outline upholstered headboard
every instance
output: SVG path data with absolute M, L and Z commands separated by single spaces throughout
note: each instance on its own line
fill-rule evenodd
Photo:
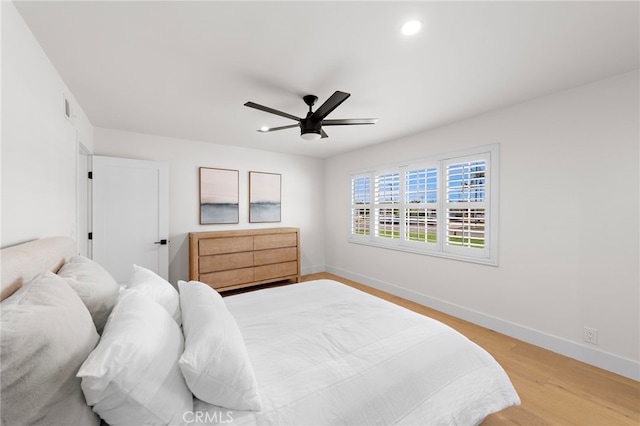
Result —
M 48 270 L 55 272 L 71 257 L 76 254 L 76 243 L 73 238 L 62 236 L 55 236 L 32 241 L 0 250 L 1 287 L 0 300 L 3 300 L 21 287 L 23 283 L 40 273 Z

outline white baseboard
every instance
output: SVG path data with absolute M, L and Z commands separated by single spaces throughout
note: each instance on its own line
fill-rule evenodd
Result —
M 309 267 L 301 268 L 301 275 L 307 275 L 317 273 L 325 272 L 326 268 L 322 265 L 320 266 L 313 266 Z
M 437 299 L 378 280 L 333 267 L 326 267 L 326 272 L 346 278 L 412 301 L 439 311 L 543 348 L 640 382 L 640 363 L 632 360 L 575 342 L 571 341 L 488 315 Z

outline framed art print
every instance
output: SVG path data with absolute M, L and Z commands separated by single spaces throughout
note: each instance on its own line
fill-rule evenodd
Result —
M 239 223 L 239 172 L 234 170 L 200 167 L 200 224 L 210 224 Z
M 249 222 L 253 223 L 262 222 L 281 222 L 281 175 L 275 173 L 253 172 L 249 172 Z

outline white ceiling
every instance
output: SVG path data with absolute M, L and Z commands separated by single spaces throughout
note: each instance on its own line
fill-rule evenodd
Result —
M 16 2 L 17 8 L 94 126 L 320 157 L 330 157 L 338 153 L 403 137 L 477 114 L 639 68 L 639 2 L 623 2 L 395 2 L 273 2 L 165 1 L 89 2 Z M 327 118 L 380 118 L 376 125 L 326 127 L 329 138 L 314 142 L 301 140 L 297 128 L 265 134 L 256 132 L 262 125 L 275 126 L 294 124 L 291 120 L 242 106 L 248 100 L 303 117 L 307 110 L 301 98 L 305 93 L 319 96 L 318 105 L 338 89 L 353 95 Z M 411 17 L 424 21 L 423 32 L 410 38 L 399 34 L 402 23 Z

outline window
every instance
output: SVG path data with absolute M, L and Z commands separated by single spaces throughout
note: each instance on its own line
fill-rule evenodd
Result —
M 436 244 L 438 240 L 437 236 L 438 222 L 438 207 L 437 166 L 406 170 L 404 174 L 405 178 L 404 205 L 404 219 L 405 225 L 404 240 L 411 241 L 430 244 Z
M 454 155 L 444 155 L 407 164 L 390 166 L 351 176 L 351 231 L 349 240 L 352 242 L 497 265 L 497 227 L 498 145 L 490 145 Z
M 453 253 L 468 253 L 478 257 L 486 257 L 487 241 L 487 221 L 488 205 L 487 170 L 488 158 L 487 154 L 478 154 L 466 157 L 449 159 L 443 162 L 446 176 L 446 251 Z
M 374 177 L 375 184 L 374 197 L 374 215 L 375 237 L 397 239 L 400 237 L 399 229 L 400 215 L 399 205 L 400 189 L 400 173 L 393 173 L 381 174 Z
M 352 177 L 352 189 L 351 193 L 352 205 L 351 215 L 352 219 L 351 223 L 352 223 L 351 235 L 355 236 L 370 235 L 370 213 L 371 209 L 370 204 L 370 179 L 368 176 Z

